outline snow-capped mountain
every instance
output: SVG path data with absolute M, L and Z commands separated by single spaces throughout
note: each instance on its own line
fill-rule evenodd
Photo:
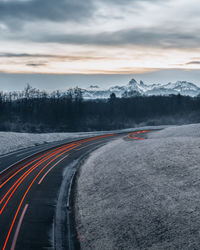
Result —
M 192 96 L 196 96 L 200 94 L 200 88 L 194 84 L 190 82 L 184 81 L 178 81 L 174 83 L 170 83 L 162 85 L 163 84 L 155 84 L 147 85 L 142 81 L 138 82 L 134 79 L 133 79 L 127 84 L 129 85 L 121 86 L 114 86 L 107 89 L 91 88 L 87 90 L 85 89 L 82 90 L 83 96 L 86 99 L 104 99 L 109 98 L 111 93 L 116 93 L 114 94 L 118 97 L 127 96 L 146 95 L 144 96 L 159 95 L 169 95 L 173 94 L 176 95 L 178 94 Z

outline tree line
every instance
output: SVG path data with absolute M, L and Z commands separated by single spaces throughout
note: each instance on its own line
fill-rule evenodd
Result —
M 181 124 L 194 122 L 200 122 L 200 97 L 193 97 L 179 95 L 163 96 L 125 96 L 121 98 L 117 98 L 115 94 L 111 94 L 110 98 L 105 100 L 84 100 L 82 96 L 82 91 L 78 87 L 64 92 L 58 91 L 54 91 L 50 93 L 33 88 L 28 84 L 23 91 L 3 93 L 0 93 L 0 131 L 38 132 L 85 131 L 119 129 L 141 125 Z

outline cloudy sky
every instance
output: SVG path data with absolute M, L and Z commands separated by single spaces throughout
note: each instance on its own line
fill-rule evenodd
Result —
M 125 83 L 129 78 L 143 79 L 147 82 L 165 82 L 179 80 L 188 80 L 193 81 L 200 86 L 200 0 L 85 0 L 0 0 L 0 89 L 20 88 L 27 82 L 42 88 L 62 88 L 73 85 L 85 86 L 95 82 L 103 86 L 121 82 Z

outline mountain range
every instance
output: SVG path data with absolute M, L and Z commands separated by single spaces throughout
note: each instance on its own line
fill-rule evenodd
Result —
M 174 83 L 169 82 L 168 84 L 154 84 L 148 85 L 143 83 L 145 82 L 142 81 L 138 82 L 134 79 L 132 79 L 127 85 L 121 86 L 114 86 L 107 89 L 101 89 L 96 85 L 91 85 L 89 89 L 82 89 L 83 97 L 86 99 L 105 99 L 110 97 L 110 94 L 114 93 L 118 97 L 123 97 L 138 96 L 142 95 L 146 96 L 159 95 L 165 95 L 163 96 L 175 94 L 173 95 L 175 95 L 179 94 L 187 96 L 192 96 L 192 97 L 196 96 L 200 94 L 200 88 L 196 85 L 193 83 L 185 81 L 178 81 Z

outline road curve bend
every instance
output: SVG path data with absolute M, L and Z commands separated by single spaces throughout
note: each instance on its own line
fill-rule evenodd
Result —
M 45 248 L 52 249 L 77 249 L 76 236 L 73 231 L 73 227 L 70 222 L 73 217 L 73 212 L 70 206 L 70 196 L 73 178 L 79 166 L 78 161 L 93 150 L 103 145 L 109 141 L 124 136 L 131 140 L 136 140 L 143 139 L 143 137 L 138 137 L 138 134 L 144 134 L 149 131 L 138 131 L 130 133 L 112 134 L 108 134 L 79 140 L 60 145 L 35 154 L 12 165 L 0 173 L 0 249 L 21 249 L 41 249 Z

